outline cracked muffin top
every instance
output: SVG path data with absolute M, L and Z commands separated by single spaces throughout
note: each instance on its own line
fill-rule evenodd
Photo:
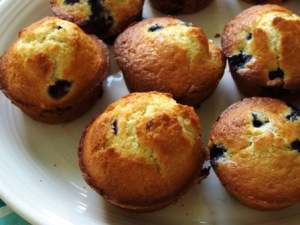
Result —
M 280 98 L 291 97 L 297 97 L 300 93 L 300 68 L 298 65 L 300 54 L 300 17 L 294 14 L 289 10 L 281 6 L 268 4 L 253 6 L 243 11 L 232 19 L 225 27 L 222 35 L 221 42 L 222 48 L 227 57 L 232 74 L 240 91 L 249 96 L 271 96 Z
M 280 100 L 267 97 L 254 97 L 247 98 L 232 105 L 222 113 L 212 128 L 210 134 L 208 148 L 209 146 L 211 164 L 224 187 L 234 196 L 247 206 L 257 209 L 266 210 L 272 210 L 287 207 L 300 202 L 300 110 L 297 108 Z
M 104 1 L 90 0 L 49 0 L 51 8 L 54 14 L 59 17 L 70 21 L 75 23 L 87 32 L 95 34 L 102 39 L 112 38 L 120 33 L 127 27 L 132 23 L 141 19 L 144 2 L 144 0 L 128 0 L 120 1 L 108 0 Z
M 87 35 L 76 24 L 54 17 L 47 17 L 38 21 L 19 32 L 19 37 L 0 58 L 0 86 L 3 93 L 27 114 L 37 120 L 52 123 L 68 121 L 77 117 L 87 110 L 98 96 L 102 87 L 102 82 L 106 77 L 109 65 L 108 56 L 108 50 L 105 44 L 94 36 Z
M 108 201 L 117 206 L 127 210 L 140 212 L 157 210 L 173 202 L 189 189 L 193 185 L 205 177 L 205 174 L 201 174 L 203 164 L 207 157 L 206 149 L 202 144 L 199 118 L 192 107 L 178 104 L 172 99 L 170 95 L 156 92 L 146 92 L 144 93 L 133 93 L 125 96 L 113 103 L 88 126 L 82 136 L 79 147 L 79 163 L 85 179 L 88 184 Z
M 126 29 L 116 40 L 113 47 L 115 59 L 121 70 L 124 76 L 127 86 L 131 92 L 157 91 L 171 93 L 176 100 L 180 103 L 198 107 L 203 100 L 210 96 L 217 86 L 224 73 L 225 65 L 225 57 L 219 47 L 208 38 L 202 29 L 173 17 L 158 17 L 144 20 Z

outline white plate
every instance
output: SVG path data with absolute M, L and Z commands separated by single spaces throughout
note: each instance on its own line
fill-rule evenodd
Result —
M 88 113 L 76 121 L 61 125 L 48 125 L 33 121 L 14 106 L 0 92 L 0 197 L 14 210 L 30 222 L 34 224 L 170 224 L 182 224 L 189 225 L 193 224 L 244 225 L 256 224 L 285 225 L 300 224 L 300 204 L 286 209 L 274 212 L 264 212 L 252 210 L 240 204 L 225 191 L 212 170 L 209 176 L 202 184 L 195 187 L 173 205 L 154 213 L 136 214 L 123 211 L 108 204 L 98 195 L 85 184 L 77 163 L 77 146 L 82 132 L 87 124 L 110 103 L 116 100 L 128 92 L 121 75 L 112 60 L 111 75 L 105 83 L 104 95 Z M 17 32 L 22 28 L 47 15 L 52 15 L 47 0 L 0 0 L 0 54 L 2 54 L 17 37 Z M 251 5 L 238 0 L 213 0 L 212 4 L 204 10 L 192 15 L 179 16 L 179 18 L 187 22 L 192 22 L 205 30 L 209 38 L 220 44 L 220 38 L 215 36 L 222 33 L 223 27 L 230 18 Z M 214 121 L 225 108 L 242 97 L 238 92 L 226 67 L 226 72 L 215 93 L 203 103 L 198 112 L 202 120 L 203 130 L 203 137 L 206 143 L 210 128 Z M 285 6 L 300 15 L 300 6 L 297 0 L 291 0 Z M 156 11 L 151 9 L 147 1 L 144 12 L 144 18 L 160 15 Z

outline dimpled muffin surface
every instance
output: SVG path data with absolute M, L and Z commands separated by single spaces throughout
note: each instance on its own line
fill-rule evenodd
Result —
M 289 10 L 283 7 L 276 5 L 265 4 L 261 5 L 253 6 L 243 11 L 235 17 L 225 26 L 221 41 L 223 50 L 227 56 L 232 75 L 240 91 L 248 96 L 267 96 L 288 99 L 297 97 L 300 93 L 300 68 L 298 65 L 300 54 L 300 17 L 294 14 Z
M 213 126 L 210 135 L 209 144 L 211 163 L 220 181 L 229 192 L 244 204 L 252 208 L 263 210 L 272 210 L 284 208 L 290 206 L 299 202 L 300 198 L 300 110 L 297 108 L 280 100 L 266 97 L 251 97 L 233 104 L 224 111 Z
M 201 172 L 204 161 L 208 158 L 206 149 L 202 143 L 200 135 L 201 131 L 199 119 L 192 107 L 178 104 L 169 95 L 156 92 L 147 92 L 145 93 L 133 93 L 125 96 L 113 103 L 88 126 L 82 136 L 79 147 L 79 162 L 84 178 L 89 185 L 109 202 L 126 210 L 138 212 L 154 211 L 164 207 L 175 201 L 192 186 L 204 179 L 207 174 Z
M 178 102 L 184 104 L 197 107 L 205 99 L 210 96 L 217 86 L 224 73 L 225 63 L 225 57 L 220 49 L 211 41 L 207 37 L 204 31 L 200 28 L 196 27 L 189 23 L 184 22 L 172 17 L 157 17 L 142 21 L 126 29 L 116 40 L 113 47 L 115 60 L 123 73 L 127 86 L 131 92 L 159 91 L 171 93 Z
M 65 19 L 75 23 L 87 32 L 96 34 L 103 39 L 111 38 L 119 34 L 127 27 L 132 23 L 141 19 L 144 4 L 144 0 L 125 0 L 121 1 L 111 0 L 102 1 L 92 0 L 49 0 L 51 8 L 55 15 L 63 19 Z
M 109 65 L 108 56 L 108 49 L 103 43 L 95 37 L 87 35 L 76 25 L 70 22 L 53 17 L 47 17 L 36 22 L 19 32 L 19 37 L 0 58 L 0 86 L 2 91 L 12 102 L 33 119 L 43 122 L 50 123 L 58 123 L 70 121 L 80 116 L 88 110 L 94 103 L 99 96 L 102 89 L 102 82 L 106 77 Z

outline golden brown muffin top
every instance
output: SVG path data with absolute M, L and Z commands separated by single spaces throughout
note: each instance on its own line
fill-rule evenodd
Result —
M 252 97 L 254 98 L 247 98 L 234 104 L 224 111 L 213 126 L 210 134 L 209 143 L 211 162 L 216 172 L 222 183 L 231 193 L 245 204 L 251 207 L 265 210 L 282 208 L 297 203 L 300 199 L 300 180 L 299 176 L 300 170 L 300 110 L 279 100 L 268 98 Z
M 116 40 L 114 44 L 114 56 L 124 75 L 127 83 L 131 91 L 159 91 L 172 93 L 173 97 L 180 102 L 185 104 L 190 99 L 197 98 L 199 104 L 219 81 L 223 75 L 225 64 L 225 59 L 221 51 L 212 41 L 208 39 L 204 31 L 200 28 L 184 22 L 172 17 L 157 17 L 142 21 L 126 29 Z
M 64 104 L 72 105 L 72 102 L 76 101 L 87 93 L 91 92 L 95 88 L 101 85 L 107 74 L 108 68 L 108 49 L 101 41 L 92 36 L 87 35 L 76 25 L 70 22 L 53 17 L 47 17 L 39 21 L 20 31 L 18 40 L 1 56 L 0 63 L 0 85 L 3 92 L 10 98 L 19 103 L 34 107 L 45 108 L 64 106 Z
M 275 87 L 281 87 L 286 90 L 299 90 L 300 84 L 300 67 L 298 65 L 300 54 L 299 36 L 300 38 L 300 17 L 294 14 L 289 10 L 283 7 L 276 5 L 268 4 L 253 6 L 243 11 L 235 17 L 225 26 L 221 41 L 223 49 L 227 57 L 232 69 L 245 78 L 260 86 Z
M 58 15 L 62 18 L 66 19 L 80 25 L 85 23 L 85 21 L 89 20 L 93 13 L 91 7 L 91 6 L 87 0 L 70 1 L 64 0 L 49 0 L 52 9 L 53 9 L 54 13 Z
M 155 92 L 135 93 L 123 97 L 111 105 L 89 125 L 82 136 L 79 148 L 79 154 L 80 164 L 85 180 L 98 192 L 109 201 L 122 208 L 135 211 L 152 211 L 160 208 L 172 202 L 185 192 L 190 186 L 197 182 L 203 163 L 206 158 L 206 152 L 200 138 L 200 127 L 199 118 L 191 107 L 177 104 L 169 95 Z
M 144 2 L 144 0 L 132 0 L 114 1 L 110 0 L 102 1 L 74 0 L 49 0 L 52 9 L 55 15 L 59 17 L 73 22 L 77 24 L 82 27 L 87 28 L 92 27 L 92 29 L 87 29 L 91 32 L 98 34 L 102 38 L 106 38 L 121 32 L 128 26 L 133 22 L 138 20 L 141 18 Z

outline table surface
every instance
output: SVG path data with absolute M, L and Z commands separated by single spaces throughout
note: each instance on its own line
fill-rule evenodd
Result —
M 27 222 L 17 214 L 10 209 L 6 204 L 7 203 L 3 202 L 0 198 L 0 225 L 28 225 L 29 223 Z

